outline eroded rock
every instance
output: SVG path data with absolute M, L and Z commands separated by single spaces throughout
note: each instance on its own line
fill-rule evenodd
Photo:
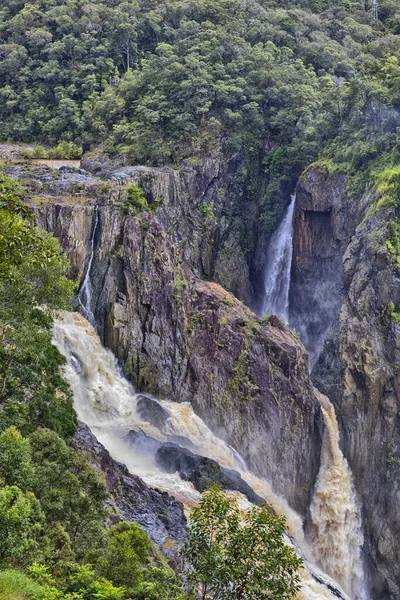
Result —
M 94 435 L 86 425 L 80 422 L 78 431 L 73 440 L 72 445 L 84 455 L 94 467 L 101 470 L 104 474 L 107 488 L 112 497 L 114 504 L 114 519 L 120 518 L 124 520 L 138 522 L 145 530 L 154 542 L 168 558 L 173 558 L 186 532 L 186 518 L 183 511 L 183 505 L 165 492 L 150 488 L 138 477 L 128 472 L 126 466 L 114 461 L 107 450 L 100 444 Z
M 213 484 L 218 484 L 225 490 L 237 491 L 243 494 L 251 503 L 259 505 L 265 504 L 265 501 L 255 493 L 253 489 L 245 482 L 237 471 L 231 470 L 220 466 L 215 460 L 194 454 L 189 450 L 172 443 L 163 444 L 157 449 L 155 457 L 156 465 L 165 472 L 170 473 L 178 472 L 182 479 L 192 482 L 196 490 L 203 492 Z

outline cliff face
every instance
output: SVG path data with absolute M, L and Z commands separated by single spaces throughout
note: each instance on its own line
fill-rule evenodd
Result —
M 70 204 L 60 193 L 35 206 L 38 222 L 59 238 L 71 261 L 71 274 L 82 280 L 88 264 L 94 223 L 94 259 L 91 266 L 92 296 L 91 308 L 104 344 L 113 350 L 123 364 L 125 373 L 139 389 L 180 402 L 191 402 L 195 410 L 217 434 L 237 449 L 255 472 L 269 479 L 277 493 L 283 494 L 293 508 L 306 515 L 319 466 L 322 420 L 308 372 L 308 357 L 299 341 L 275 318 L 263 324 L 242 303 L 216 283 L 205 282 L 198 275 L 228 281 L 230 290 L 249 290 L 244 284 L 248 279 L 244 258 L 238 257 L 236 246 L 229 254 L 227 244 L 234 244 L 234 235 L 225 222 L 222 207 L 210 224 L 204 211 L 199 214 L 198 199 L 206 197 L 211 184 L 201 191 L 201 186 L 212 177 L 178 174 L 169 170 L 136 169 L 116 175 L 120 182 L 137 182 L 145 189 L 147 197 L 162 197 L 163 201 L 156 215 L 142 213 L 136 216 L 126 206 L 126 191 L 120 183 L 111 182 L 101 188 L 89 202 Z M 209 245 L 217 230 L 225 232 L 220 239 L 228 240 L 218 244 L 214 263 Z M 207 271 L 207 260 L 215 266 L 214 271 Z M 218 264 L 224 277 L 218 276 Z
M 354 208 L 347 200 L 345 176 L 341 174 L 331 177 L 311 168 L 297 185 L 296 196 L 295 232 L 290 295 L 290 324 L 301 333 L 302 339 L 310 353 L 312 364 L 316 360 L 321 349 L 328 331 L 338 315 L 345 294 L 343 272 L 342 257 L 354 230 L 356 217 Z
M 398 515 L 398 504 L 400 488 L 400 419 L 399 374 L 400 328 L 391 319 L 387 308 L 390 300 L 397 306 L 400 300 L 400 291 L 398 275 L 385 249 L 383 233 L 388 220 L 394 216 L 388 213 L 369 216 L 367 212 L 372 200 L 369 196 L 353 205 L 347 200 L 343 176 L 328 177 L 312 169 L 299 184 L 292 294 L 302 301 L 297 314 L 302 314 L 301 306 L 312 307 L 312 316 L 305 325 L 306 342 L 324 330 L 329 333 L 313 372 L 314 382 L 334 403 L 340 427 L 342 449 L 350 464 L 362 509 L 365 541 L 365 558 L 373 599 L 394 600 L 400 597 L 400 523 Z
M 112 180 L 105 182 L 84 174 L 67 172 L 59 175 L 42 170 L 29 175 L 30 184 L 38 196 L 33 204 L 39 223 L 59 238 L 71 261 L 71 275 L 81 282 L 87 270 L 93 241 L 94 258 L 91 264 L 92 309 L 103 343 L 118 355 L 126 374 L 139 389 L 180 402 L 189 401 L 214 432 L 238 449 L 252 470 L 268 479 L 299 513 L 306 517 L 320 461 L 322 420 L 308 372 L 308 357 L 299 341 L 274 317 L 265 324 L 223 287 L 204 279 L 214 279 L 247 302 L 251 294 L 248 267 L 230 213 L 230 195 L 240 170 L 235 158 L 224 168 L 212 158 L 202 168 L 188 166 L 180 171 L 128 167 L 114 173 Z M 398 279 L 378 232 L 384 230 L 383 216 L 365 217 L 371 199 L 352 204 L 346 196 L 346 181 L 342 174 L 330 176 L 312 168 L 298 184 L 291 296 L 291 321 L 299 330 L 317 362 L 313 370 L 314 382 L 335 404 L 341 435 L 342 449 L 351 466 L 363 514 L 366 563 L 374 599 L 393 600 L 400 596 L 399 573 L 400 534 L 395 501 L 399 496 L 400 446 L 399 421 L 399 377 L 396 366 L 400 348 L 399 327 L 388 317 L 387 303 L 400 304 Z M 127 206 L 127 185 L 133 183 L 143 188 L 149 202 L 162 198 L 158 212 L 134 214 Z

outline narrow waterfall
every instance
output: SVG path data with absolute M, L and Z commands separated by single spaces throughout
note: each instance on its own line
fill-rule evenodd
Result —
M 91 309 L 92 293 L 92 289 L 90 275 L 92 265 L 94 256 L 94 249 L 95 237 L 99 221 L 98 206 L 96 205 L 94 213 L 94 222 L 90 242 L 90 248 L 91 250 L 87 270 L 82 284 L 78 294 L 78 301 L 83 311 L 85 316 L 92 325 L 95 325 L 95 318 Z
M 293 248 L 293 218 L 296 199 L 296 195 L 293 195 L 285 216 L 277 230 L 272 236 L 269 244 L 267 261 L 265 275 L 265 294 L 262 311 L 262 316 L 272 315 L 273 314 L 284 319 L 286 323 L 288 322 L 290 278 Z
M 139 395 L 121 373 L 114 355 L 103 347 L 91 324 L 78 313 L 64 313 L 56 320 L 54 328 L 54 342 L 67 360 L 65 375 L 72 388 L 74 396 L 74 405 L 80 420 L 86 423 L 100 442 L 106 447 L 114 459 L 125 464 L 131 473 L 138 475 L 150 486 L 165 490 L 189 507 L 198 502 L 199 495 L 190 482 L 184 481 L 176 474 L 164 473 L 157 468 L 150 449 L 134 450 L 124 438 L 132 430 L 140 430 L 157 440 L 164 441 L 169 434 L 179 435 L 184 446 L 186 441 L 194 452 L 217 460 L 221 465 L 238 471 L 244 480 L 279 513 L 286 517 L 292 543 L 305 558 L 305 565 L 302 571 L 302 585 L 296 600 L 350 600 L 336 582 L 309 562 L 312 557 L 303 536 L 302 519 L 289 506 L 285 499 L 275 494 L 269 483 L 248 471 L 243 460 L 235 450 L 212 433 L 206 425 L 193 411 L 190 405 L 163 400 L 156 402 L 167 411 L 169 416 L 164 426 L 160 429 L 141 418 L 137 410 Z M 248 500 L 240 496 L 240 503 L 245 507 L 249 506 Z
M 353 594 L 355 598 L 365 599 L 367 595 L 363 588 L 364 582 L 361 553 L 363 541 L 360 512 L 357 505 L 350 468 L 339 447 L 339 431 L 334 408 L 328 398 L 321 394 L 317 394 L 324 418 L 326 427 L 324 435 L 320 469 L 310 510 L 314 529 L 313 542 L 314 555 L 326 572 L 339 581 L 348 594 Z

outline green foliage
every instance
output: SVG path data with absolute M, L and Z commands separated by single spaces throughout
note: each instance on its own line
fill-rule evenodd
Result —
M 49 159 L 74 159 L 76 160 L 81 158 L 81 148 L 77 145 L 72 142 L 62 141 L 56 147 L 49 150 L 48 155 Z
M 72 396 L 68 385 L 59 374 L 65 359 L 52 344 L 52 321 L 49 310 L 66 307 L 74 287 L 66 277 L 67 261 L 56 238 L 34 226 L 31 212 L 21 200 L 21 191 L 18 184 L 0 173 L 0 431 L 14 424 L 26 433 L 38 426 L 52 427 L 64 437 L 72 436 L 76 427 L 76 418 L 72 405 Z M 47 311 L 38 310 L 37 306 L 47 306 Z
M 387 308 L 387 312 L 386 310 L 388 316 L 392 321 L 398 325 L 400 325 L 400 309 L 399 311 L 400 306 L 396 311 L 396 308 L 393 302 L 389 301 Z
M 19 432 L 15 427 L 11 427 L 0 435 L 0 485 L 5 485 L 10 486 L 15 485 L 25 492 L 32 489 L 35 472 L 32 464 L 29 440 L 23 438 Z
M 38 429 L 29 436 L 32 460 L 36 475 L 36 482 L 34 488 L 35 496 L 39 500 L 46 517 L 48 526 L 55 526 L 58 522 L 62 525 L 68 534 L 75 552 L 80 556 L 89 550 L 96 547 L 102 543 L 103 530 L 106 513 L 104 509 L 104 504 L 107 494 L 105 485 L 98 474 L 83 457 L 71 448 L 54 432 L 44 429 Z
M 154 214 L 156 213 L 159 206 L 162 202 L 162 198 L 156 198 L 150 204 L 145 196 L 143 188 L 140 188 L 134 184 L 130 184 L 126 189 L 128 196 L 126 204 L 128 208 L 132 209 L 133 214 L 137 215 L 142 212 L 151 212 Z
M 174 301 L 177 306 L 181 306 L 182 304 L 182 293 L 184 289 L 187 285 L 187 281 L 183 279 L 178 275 L 175 277 L 174 286 L 174 290 L 173 295 Z
M 216 218 L 214 211 L 214 207 L 213 203 L 209 203 L 209 204 L 201 202 L 200 201 L 197 205 L 199 211 L 203 216 L 203 217 L 206 222 L 209 221 L 213 222 L 217 219 Z
M 388 227 L 388 238 L 386 242 L 386 246 L 390 256 L 393 262 L 397 268 L 400 268 L 400 220 L 396 219 L 389 222 Z
M 284 542 L 285 520 L 273 514 L 267 506 L 253 508 L 243 513 L 239 510 L 236 500 L 226 495 L 214 486 L 202 496 L 199 506 L 193 509 L 191 515 L 191 527 L 183 552 L 189 563 L 187 570 L 188 583 L 195 598 L 230 600 L 258 600 L 270 598 L 291 599 L 299 588 L 299 578 L 298 571 L 302 564 L 295 551 Z
M 97 563 L 97 570 L 107 578 L 125 587 L 129 590 L 135 588 L 141 579 L 141 566 L 145 564 L 148 559 L 151 544 L 147 535 L 138 524 L 134 523 L 121 522 L 113 526 L 108 530 L 106 544 L 101 556 Z
M 37 583 L 33 581 L 25 574 L 20 571 L 13 569 L 8 569 L 4 570 L 0 570 L 0 600 L 50 600 L 50 598 L 45 596 L 43 588 Z
M 180 600 L 191 600 L 183 596 L 182 591 L 182 583 L 171 569 L 163 569 L 153 566 L 148 566 L 142 570 L 142 577 L 135 590 L 131 591 L 132 600 L 169 600 L 173 599 Z
M 377 205 L 377 209 L 384 208 L 394 208 L 398 206 L 400 201 L 400 165 L 396 165 L 393 167 L 387 168 L 375 174 L 375 191 L 379 199 Z
M 6 486 L 0 489 L 0 567 L 10 566 L 15 567 L 23 567 L 29 564 L 35 555 L 40 554 L 39 542 L 45 518 L 38 501 L 32 492 L 24 493 L 16 486 Z
M 90 565 L 79 565 L 70 563 L 65 566 L 63 576 L 65 582 L 63 587 L 68 593 L 67 597 L 73 599 L 77 598 L 80 600 L 122 600 L 126 597 L 124 588 L 115 587 L 109 580 L 97 576 L 94 568 Z

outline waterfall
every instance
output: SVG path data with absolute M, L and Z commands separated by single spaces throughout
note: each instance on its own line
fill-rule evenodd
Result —
M 91 309 L 92 293 L 92 289 L 90 275 L 92 264 L 94 257 L 94 249 L 95 237 L 99 221 L 98 206 L 96 205 L 94 213 L 94 223 L 90 240 L 90 255 L 87 270 L 82 284 L 77 297 L 85 316 L 94 327 L 95 323 L 95 318 Z
M 292 195 L 290 204 L 284 218 L 276 231 L 272 236 L 269 244 L 266 268 L 265 273 L 265 294 L 262 311 L 264 317 L 273 314 L 283 318 L 287 324 L 288 320 L 290 278 L 293 248 L 293 218 L 296 199 L 296 195 Z
M 328 398 L 318 392 L 318 398 L 324 418 L 326 427 L 324 435 L 320 469 L 310 510 L 313 530 L 313 554 L 327 573 L 339 582 L 347 593 L 360 600 L 365 600 L 368 596 L 365 587 L 361 551 L 363 540 L 360 515 L 352 482 L 352 474 L 347 462 L 340 451 L 338 426 L 334 409 Z M 263 315 L 275 314 L 282 317 L 288 322 L 288 306 L 293 245 L 293 217 L 296 198 L 292 195 L 292 200 L 280 225 L 272 236 L 269 244 L 265 283 L 265 296 L 263 308 Z M 318 598 L 318 581 L 314 579 L 313 588 Z
M 327 397 L 319 393 L 318 398 L 324 418 L 326 428 L 324 434 L 320 469 L 310 510 L 314 530 L 313 539 L 313 549 L 315 557 L 329 574 L 340 582 L 345 591 L 353 594 L 355 598 L 365 599 L 367 595 L 364 586 L 364 582 L 361 552 L 363 541 L 360 512 L 358 508 L 350 469 L 339 447 L 339 431 L 334 408 Z
M 189 482 L 182 480 L 177 473 L 173 474 L 164 473 L 157 468 L 150 449 L 133 449 L 124 438 L 132 430 L 141 431 L 159 441 L 167 440 L 170 433 L 181 437 L 180 443 L 198 454 L 212 458 L 224 466 L 238 471 L 244 480 L 279 513 L 286 517 L 289 534 L 287 540 L 305 558 L 304 567 L 301 572 L 302 584 L 296 600 L 350 600 L 337 583 L 310 563 L 312 555 L 304 539 L 302 521 L 299 515 L 291 509 L 286 500 L 274 493 L 269 483 L 249 472 L 243 460 L 237 452 L 214 434 L 196 414 L 188 403 L 181 404 L 166 400 L 155 400 L 169 415 L 161 430 L 140 417 L 137 409 L 140 396 L 123 376 L 112 352 L 104 348 L 92 326 L 84 317 L 77 313 L 63 313 L 54 323 L 54 343 L 66 358 L 65 375 L 71 386 L 74 397 L 74 406 L 79 419 L 87 424 L 97 438 L 107 449 L 115 460 L 125 464 L 130 472 L 140 476 L 147 485 L 166 491 L 189 507 L 197 503 L 200 495 Z M 244 509 L 250 505 L 247 499 L 235 493 Z

